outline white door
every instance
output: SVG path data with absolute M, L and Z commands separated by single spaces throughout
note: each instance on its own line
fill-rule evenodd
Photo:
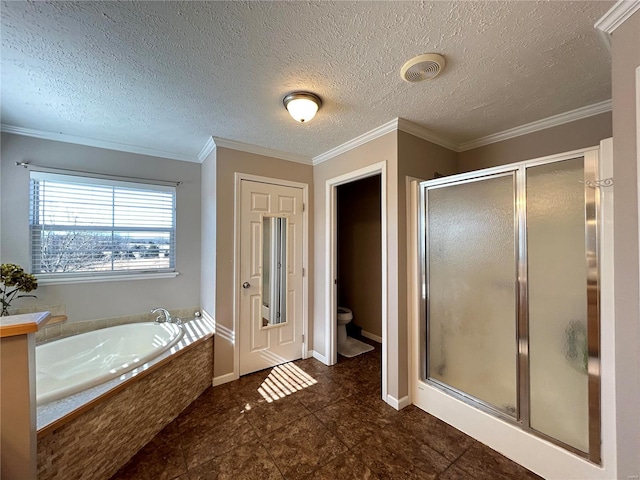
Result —
M 238 287 L 240 291 L 239 328 L 240 376 L 249 373 L 301 358 L 303 342 L 303 189 L 299 188 L 242 180 L 241 184 L 240 239 L 240 275 Z

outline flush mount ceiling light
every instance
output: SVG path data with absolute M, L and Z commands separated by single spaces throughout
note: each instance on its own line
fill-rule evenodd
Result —
M 445 68 L 445 58 L 439 54 L 432 53 L 417 56 L 406 62 L 401 69 L 401 78 L 406 81 L 412 83 L 433 79 L 435 77 Z
M 283 104 L 291 116 L 297 121 L 301 123 L 305 123 L 311 120 L 315 115 L 321 106 L 322 104 L 321 98 L 311 92 L 297 91 L 286 95 L 283 100 Z

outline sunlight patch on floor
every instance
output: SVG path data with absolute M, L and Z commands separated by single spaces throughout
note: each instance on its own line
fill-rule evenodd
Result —
M 269 375 L 259 387 L 258 391 L 267 402 L 271 403 L 317 383 L 316 380 L 299 367 L 290 362 L 276 366 L 272 369 Z

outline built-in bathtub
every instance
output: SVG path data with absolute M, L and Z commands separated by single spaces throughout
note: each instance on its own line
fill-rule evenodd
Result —
M 144 341 L 132 341 L 129 334 L 141 324 L 129 324 L 97 330 L 37 346 L 37 350 L 51 344 L 57 353 L 52 350 L 53 362 L 58 355 L 69 356 L 59 351 L 75 344 L 78 351 L 86 351 L 87 339 L 102 339 L 107 343 L 120 343 L 122 348 L 104 356 L 113 360 L 119 355 L 127 355 L 127 360 L 111 362 L 107 371 L 131 362 L 135 364 L 133 368 L 123 367 L 112 377 L 92 386 L 76 387 L 83 389 L 64 397 L 39 404 L 37 408 L 38 442 L 38 479 L 108 479 L 211 384 L 213 373 L 213 341 L 214 323 L 206 318 L 195 318 L 182 324 L 179 338 L 172 337 L 172 331 L 178 326 L 160 326 L 150 322 L 144 323 L 145 334 L 135 335 L 141 340 L 154 330 L 163 340 L 156 339 L 156 343 L 166 343 L 156 357 L 145 360 L 133 351 L 143 352 L 137 344 Z M 83 367 L 77 366 L 70 369 L 84 379 Z M 46 357 L 37 352 L 36 369 L 47 368 L 37 363 Z M 102 345 L 88 348 L 96 353 L 102 350 Z M 160 331 L 170 330 L 168 338 L 161 335 Z M 48 375 L 57 375 L 48 369 Z
M 172 323 L 146 322 L 115 326 L 76 335 L 36 346 L 36 388 L 38 405 L 60 399 L 115 378 L 146 363 L 174 345 L 182 338 L 183 330 L 179 325 Z

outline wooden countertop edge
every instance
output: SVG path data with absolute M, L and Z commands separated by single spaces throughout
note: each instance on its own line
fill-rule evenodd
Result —
M 141 379 L 152 373 L 176 357 L 183 354 L 192 348 L 213 337 L 214 333 L 210 332 L 171 355 L 158 362 L 134 376 L 124 381 L 112 389 L 82 405 L 77 409 L 71 412 L 43 427 L 37 431 L 37 438 L 39 439 L 47 435 L 70 421 L 114 396 L 126 388 L 132 383 Z
M 34 333 L 46 324 L 51 318 L 50 312 L 37 312 L 43 314 L 32 320 L 14 324 L 4 325 L 0 325 L 0 338 L 3 338 Z M 38 314 L 25 314 L 23 315 L 32 317 Z

